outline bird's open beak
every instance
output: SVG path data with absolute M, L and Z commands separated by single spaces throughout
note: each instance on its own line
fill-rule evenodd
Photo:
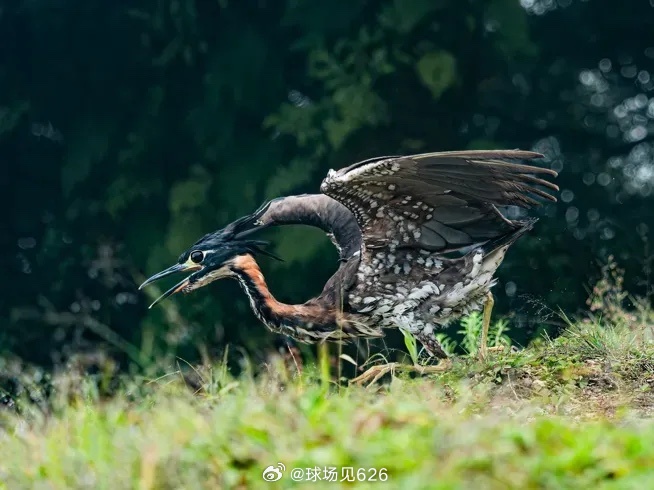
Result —
M 139 286 L 139 290 L 148 285 L 158 280 L 173 274 L 180 272 L 196 271 L 203 268 L 199 265 L 184 263 L 182 264 L 176 264 L 154 275 L 149 278 Z M 189 277 L 185 278 L 160 296 L 148 307 L 151 308 L 164 299 L 180 291 L 189 284 Z

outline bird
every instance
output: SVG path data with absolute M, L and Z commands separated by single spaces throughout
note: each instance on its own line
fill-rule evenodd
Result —
M 413 335 L 431 358 L 444 359 L 448 357 L 436 337 L 437 332 L 454 320 L 473 311 L 483 310 L 481 345 L 477 353 L 482 360 L 487 354 L 487 337 L 494 300 L 490 289 L 498 282 L 494 275 L 510 246 L 533 227 L 539 218 L 509 219 L 505 210 L 513 206 L 528 209 L 557 200 L 553 193 L 560 189 L 545 177 L 558 177 L 555 170 L 528 164 L 544 155 L 532 151 L 516 150 L 469 150 L 377 157 L 355 163 L 339 170 L 330 170 L 320 185 L 320 193 L 280 197 L 266 202 L 255 211 L 234 221 L 218 231 L 206 234 L 180 255 L 176 264 L 148 278 L 139 289 L 174 273 L 191 273 L 155 300 L 150 307 L 176 293 L 190 293 L 218 279 L 232 278 L 240 283 L 257 318 L 270 330 L 308 344 L 323 342 L 346 343 L 358 338 L 383 338 L 386 329 L 399 328 Z M 339 252 L 339 265 L 319 295 L 301 304 L 286 304 L 277 300 L 269 289 L 257 260 L 261 256 L 279 257 L 265 249 L 269 242 L 253 238 L 253 234 L 270 226 L 302 224 L 321 228 L 329 237 Z

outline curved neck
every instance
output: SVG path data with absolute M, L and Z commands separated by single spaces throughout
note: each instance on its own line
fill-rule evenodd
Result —
M 341 260 L 346 260 L 362 248 L 362 234 L 354 215 L 349 209 L 339 202 L 324 194 L 302 194 L 304 195 L 282 197 L 274 199 L 260 208 L 263 212 L 258 215 L 259 226 L 267 227 L 279 225 L 300 224 L 318 227 L 333 237 L 333 241 L 340 253 Z
M 301 329 L 305 335 L 313 336 L 307 330 L 334 321 L 334 312 L 317 303 L 310 303 L 299 305 L 290 305 L 277 301 L 269 290 L 262 273 L 255 259 L 250 254 L 234 257 L 230 265 L 230 268 L 246 293 L 250 301 L 251 306 L 256 315 L 267 327 L 276 332 L 296 337 Z

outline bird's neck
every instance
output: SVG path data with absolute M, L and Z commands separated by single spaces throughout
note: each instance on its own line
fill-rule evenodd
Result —
M 268 288 L 262 273 L 256 261 L 250 254 L 235 257 L 229 266 L 250 299 L 250 303 L 257 317 L 272 331 L 290 336 L 303 342 L 312 343 L 328 340 L 337 341 L 355 337 L 378 337 L 383 336 L 376 326 L 369 326 L 359 314 L 341 312 L 338 304 L 326 303 L 322 300 L 315 299 L 299 305 L 290 305 L 279 302 L 273 297 Z
M 255 259 L 250 254 L 238 256 L 232 261 L 231 268 L 248 297 L 252 308 L 259 319 L 272 330 L 279 333 L 295 336 L 299 329 L 311 328 L 312 323 L 321 323 L 325 320 L 327 311 L 317 305 L 289 305 L 276 300 L 269 290 L 261 270 Z

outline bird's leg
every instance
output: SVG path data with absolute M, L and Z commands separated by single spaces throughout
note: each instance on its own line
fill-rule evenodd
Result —
M 482 326 L 481 339 L 478 356 L 479 356 L 479 359 L 483 361 L 486 357 L 488 349 L 488 333 L 490 325 L 491 316 L 494 303 L 494 299 L 492 293 L 488 292 L 486 296 L 486 299 L 483 310 Z
M 369 385 L 374 383 L 386 374 L 390 373 L 391 375 L 398 371 L 416 372 L 421 375 L 432 373 L 448 371 L 451 367 L 451 361 L 443 350 L 441 345 L 431 332 L 428 334 L 421 331 L 413 336 L 423 345 L 430 358 L 436 357 L 441 359 L 439 363 L 435 365 L 405 364 L 394 362 L 383 364 L 373 366 L 357 377 L 350 381 L 354 384 L 361 384 L 368 383 Z

